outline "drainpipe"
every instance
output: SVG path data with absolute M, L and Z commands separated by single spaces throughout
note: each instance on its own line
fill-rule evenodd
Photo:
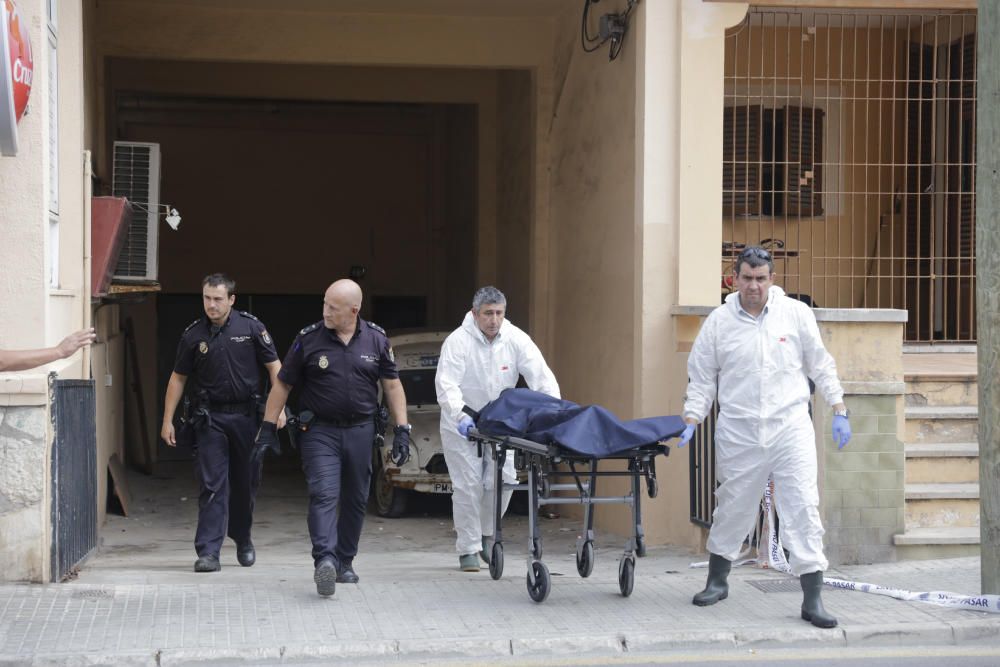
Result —
M 90 150 L 84 150 L 82 155 L 84 180 L 83 189 L 83 274 L 81 299 L 83 328 L 88 328 L 92 325 L 91 310 L 91 301 L 92 287 L 91 283 L 92 245 L 91 235 L 92 211 L 91 203 L 92 195 L 92 171 L 91 154 Z M 85 346 L 82 351 L 82 367 L 83 379 L 87 379 L 93 375 L 90 367 L 91 351 L 89 346 Z

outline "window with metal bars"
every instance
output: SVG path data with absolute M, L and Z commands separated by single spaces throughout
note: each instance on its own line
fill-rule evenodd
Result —
M 729 106 L 724 109 L 723 188 L 723 214 L 745 216 L 781 216 L 809 217 L 822 215 L 823 109 L 788 105 L 776 109 L 758 105 Z
M 888 308 L 908 310 L 905 342 L 975 342 L 975 251 L 976 15 L 974 11 L 883 9 L 793 9 L 753 7 L 741 23 L 727 30 L 725 44 L 721 272 L 723 283 L 732 270 L 733 249 L 771 241 L 780 285 L 789 293 L 808 295 L 811 302 L 832 308 Z

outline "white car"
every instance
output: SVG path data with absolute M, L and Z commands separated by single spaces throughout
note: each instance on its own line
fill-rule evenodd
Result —
M 440 494 L 452 493 L 452 487 L 444 457 L 440 435 L 440 408 L 436 400 L 435 377 L 441 346 L 450 332 L 430 332 L 401 335 L 389 338 L 407 401 L 407 417 L 412 427 L 411 438 L 410 459 L 401 466 L 396 466 L 390 459 L 392 444 L 392 428 L 387 428 L 384 443 L 374 454 L 371 496 L 375 510 L 382 517 L 398 517 L 404 513 L 410 496 L 413 492 Z

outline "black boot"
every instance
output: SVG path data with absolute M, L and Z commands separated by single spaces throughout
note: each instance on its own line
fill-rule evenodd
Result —
M 810 622 L 815 626 L 822 628 L 832 628 L 837 626 L 838 621 L 824 609 L 821 599 L 821 592 L 823 585 L 823 571 L 818 571 L 800 576 L 800 581 L 804 596 L 801 611 L 801 618 Z
M 731 562 L 723 557 L 715 554 L 710 554 L 709 569 L 706 588 L 694 596 L 693 604 L 697 606 L 707 606 L 728 598 L 728 589 L 727 578 L 731 568 Z

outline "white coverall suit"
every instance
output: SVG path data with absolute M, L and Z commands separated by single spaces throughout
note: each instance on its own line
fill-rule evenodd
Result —
M 457 534 L 456 551 L 462 555 L 480 552 L 482 536 L 492 536 L 494 532 L 495 465 L 490 456 L 478 456 L 476 445 L 460 435 L 456 429 L 465 405 L 479 412 L 488 402 L 497 398 L 503 389 L 516 387 L 519 375 L 523 375 L 530 389 L 561 399 L 557 381 L 538 348 L 526 333 L 505 319 L 495 339 L 490 342 L 478 327 L 470 310 L 459 328 L 449 334 L 442 347 L 436 374 L 437 399 L 441 407 L 440 429 L 444 453 L 453 487 L 453 517 Z M 503 470 L 503 481 L 513 484 L 516 480 L 513 458 L 508 457 Z M 502 514 L 506 510 L 512 493 L 508 491 L 503 494 Z
M 834 361 L 823 345 L 814 314 L 806 304 L 786 296 L 781 288 L 771 285 L 764 310 L 757 319 L 741 308 L 738 293 L 729 294 L 725 303 L 708 316 L 695 341 L 688 362 L 689 382 L 683 415 L 701 421 L 708 414 L 717 392 L 720 411 L 716 428 L 717 502 L 707 546 L 708 550 L 731 561 L 738 557 L 743 541 L 751 531 L 768 477 L 773 474 L 775 486 L 775 506 L 780 519 L 780 540 L 790 553 L 790 566 L 795 576 L 826 570 L 828 563 L 823 552 L 823 529 L 818 509 L 817 464 L 814 428 L 807 410 L 810 397 L 808 379 L 812 378 L 818 392 L 831 406 L 842 402 L 843 396 Z

